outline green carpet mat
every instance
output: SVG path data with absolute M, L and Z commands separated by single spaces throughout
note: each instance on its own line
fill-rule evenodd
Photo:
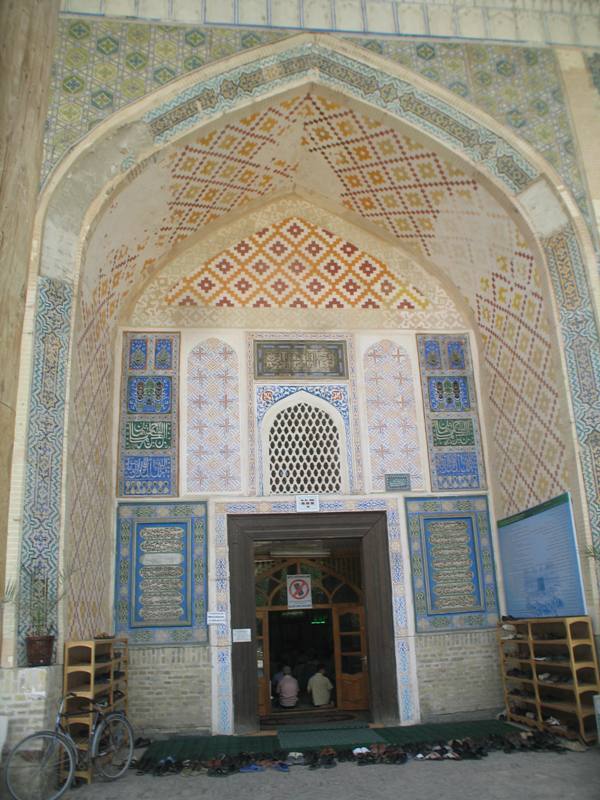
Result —
M 346 748 L 378 743 L 386 741 L 375 730 L 368 728 L 354 728 L 350 729 L 316 729 L 305 731 L 290 732 L 286 729 L 279 732 L 278 737 L 283 750 L 294 751 L 312 750 L 328 746 Z
M 454 722 L 397 727 L 392 727 L 377 729 L 378 734 L 387 742 L 396 745 L 402 745 L 410 743 L 428 743 L 453 739 L 469 738 L 478 739 L 494 734 L 501 735 L 516 731 L 515 727 L 507 723 L 495 720 L 484 720 L 480 721 Z
M 468 737 L 480 739 L 493 734 L 502 735 L 515 730 L 515 726 L 494 720 L 458 722 L 372 729 L 362 722 L 332 723 L 320 727 L 312 726 L 297 726 L 280 729 L 277 736 L 195 736 L 177 737 L 152 743 L 144 753 L 140 765 L 142 769 L 151 769 L 161 760 L 169 756 L 177 762 L 187 760 L 207 760 L 224 754 L 233 756 L 240 753 L 263 754 L 268 757 L 278 751 L 309 751 L 329 746 L 347 749 L 368 744 L 386 742 L 393 745 L 422 744 Z
M 355 729 L 364 729 L 369 727 L 369 723 L 364 721 L 349 721 L 347 722 L 333 722 L 325 723 L 313 722 L 312 724 L 294 725 L 287 725 L 283 728 L 279 729 L 279 736 L 284 732 L 302 732 L 309 731 L 332 730 L 342 729 L 346 730 Z
M 171 757 L 178 762 L 186 760 L 203 760 L 217 757 L 222 754 L 235 755 L 241 753 L 264 754 L 268 756 L 281 749 L 279 738 L 275 736 L 229 736 L 218 735 L 214 736 L 197 736 L 177 737 L 166 740 L 153 742 L 145 751 L 140 764 L 142 768 L 155 765 L 163 758 Z

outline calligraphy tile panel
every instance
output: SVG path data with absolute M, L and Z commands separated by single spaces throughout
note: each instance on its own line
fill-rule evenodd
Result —
M 206 532 L 207 516 L 206 503 L 154 502 L 150 503 L 119 503 L 117 511 L 117 537 L 115 607 L 115 628 L 117 635 L 126 635 L 132 645 L 159 645 L 200 643 L 207 641 L 206 610 Z
M 120 416 L 118 496 L 176 496 L 178 492 L 178 392 L 179 333 L 154 333 L 124 332 L 123 337 L 122 374 Z
M 403 348 L 388 340 L 383 340 L 370 347 L 364 357 L 364 367 L 367 408 L 369 447 L 373 489 L 385 490 L 385 475 L 393 473 L 410 474 L 412 489 L 424 489 L 423 470 L 417 430 L 413 376 L 409 356 Z
M 417 632 L 478 629 L 494 627 L 498 619 L 498 607 L 488 503 L 485 496 L 407 498 L 406 507 L 416 623 Z
M 191 493 L 234 491 L 241 491 L 240 420 L 239 397 L 239 375 L 238 360 L 234 350 L 224 342 L 212 337 L 198 345 L 190 352 L 187 362 L 187 434 L 186 438 L 187 478 L 187 491 Z
M 486 482 L 477 407 L 477 402 L 468 335 L 418 335 L 417 339 L 427 436 L 432 490 L 437 491 L 486 488 Z

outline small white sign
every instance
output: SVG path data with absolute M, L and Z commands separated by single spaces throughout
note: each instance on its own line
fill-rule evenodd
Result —
M 245 642 L 251 642 L 251 629 L 247 628 L 241 629 L 233 629 L 232 634 L 232 639 L 234 643 Z
M 207 625 L 213 625 L 226 624 L 226 613 L 221 611 L 214 611 L 206 613 L 206 619 Z
M 312 599 L 311 576 L 307 574 L 287 575 L 287 592 L 288 608 L 312 608 Z
M 296 495 L 296 512 L 317 512 L 320 510 L 319 495 Z

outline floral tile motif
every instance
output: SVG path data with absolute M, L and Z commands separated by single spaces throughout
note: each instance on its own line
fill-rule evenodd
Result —
M 365 390 L 367 401 L 367 415 L 372 481 L 373 489 L 385 490 L 385 474 L 402 473 L 411 475 L 411 490 L 423 489 L 424 483 L 416 420 L 414 383 L 409 357 L 403 348 L 388 340 L 382 340 L 368 349 L 364 357 Z
M 560 70 L 556 56 L 552 49 L 473 43 L 453 43 L 430 40 L 413 41 L 388 37 L 384 38 L 352 39 L 356 43 L 405 67 L 442 86 L 486 112 L 497 121 L 507 126 L 528 143 L 553 166 L 569 186 L 580 208 L 585 212 L 588 205 L 581 167 L 578 163 L 567 103 L 562 88 Z
M 64 17 L 60 19 L 52 76 L 51 97 L 44 145 L 45 153 L 42 174 L 44 179 L 74 143 L 115 111 L 144 96 L 168 82 L 214 61 L 259 45 L 278 41 L 291 35 L 285 31 L 156 24 Z M 436 40 L 376 37 L 341 37 L 408 68 L 464 98 L 511 128 L 549 161 L 564 179 L 582 209 L 586 207 L 585 189 L 576 157 L 573 137 L 556 58 L 550 48 L 528 48 L 476 43 L 449 43 Z M 588 60 L 593 74 L 595 62 L 593 53 Z
M 194 347 L 187 358 L 187 423 L 186 450 L 187 470 L 186 489 L 188 493 L 199 494 L 206 492 L 241 491 L 239 396 L 239 374 L 237 357 L 233 349 L 224 342 L 215 338 L 210 338 Z

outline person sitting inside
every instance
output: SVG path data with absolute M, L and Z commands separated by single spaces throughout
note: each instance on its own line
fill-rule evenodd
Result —
M 331 682 L 325 673 L 325 665 L 319 664 L 316 673 L 309 679 L 307 689 L 312 698 L 314 706 L 325 706 L 330 704 L 330 697 L 333 686 Z
M 299 688 L 298 681 L 292 675 L 292 669 L 288 666 L 284 666 L 283 671 L 283 677 L 279 682 L 276 690 L 279 697 L 279 705 L 283 708 L 292 708 L 296 706 L 298 700 Z

